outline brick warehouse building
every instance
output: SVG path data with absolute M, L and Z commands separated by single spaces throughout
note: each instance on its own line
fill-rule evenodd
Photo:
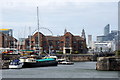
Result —
M 43 52 L 48 52 L 46 53 L 51 52 L 55 52 L 53 53 L 58 52 L 63 52 L 64 54 L 67 53 L 69 54 L 74 53 L 86 53 L 87 51 L 86 41 L 85 36 L 84 30 L 83 29 L 82 36 L 84 37 L 76 36 L 75 36 L 69 32 L 68 33 L 65 29 L 65 32 L 63 36 L 46 36 L 39 32 L 40 33 L 36 32 L 33 36 L 29 36 L 25 41 L 25 47 L 24 45 L 25 49 L 29 50 L 27 49 L 32 50 L 37 50 L 38 48 L 38 44 L 41 44 L 40 45 L 40 51 Z M 38 33 L 39 35 L 39 43 L 38 42 Z
M 11 29 L 0 29 L 0 48 L 17 48 L 16 42 L 17 44 L 17 38 L 16 40 L 13 36 L 13 30 Z
M 0 32 L 0 48 L 16 48 L 17 47 L 16 42 L 17 44 L 17 39 L 16 39 L 13 37 L 3 33 L 4 32 Z

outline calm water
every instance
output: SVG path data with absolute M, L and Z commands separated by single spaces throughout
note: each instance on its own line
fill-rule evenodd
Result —
M 56 67 L 42 67 L 34 68 L 14 69 L 8 69 L 2 70 L 2 77 L 5 78 L 118 78 L 118 76 L 120 76 L 118 71 L 99 71 L 95 70 L 96 62 L 77 62 L 73 65 L 59 65 Z

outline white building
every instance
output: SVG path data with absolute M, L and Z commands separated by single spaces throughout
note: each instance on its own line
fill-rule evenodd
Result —
M 92 48 L 94 51 L 95 52 L 110 52 L 115 51 L 115 46 L 114 41 L 106 41 L 104 42 L 95 42 L 91 45 L 93 45 Z

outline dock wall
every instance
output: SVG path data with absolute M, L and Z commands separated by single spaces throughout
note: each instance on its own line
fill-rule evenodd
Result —
M 55 54 L 57 55 L 53 55 L 56 56 L 60 59 L 61 58 L 65 58 L 71 61 L 76 62 L 91 61 L 93 61 L 93 55 L 84 54 L 86 55 L 82 54 L 66 54 L 68 55 L 62 54 Z
M 97 61 L 96 68 L 96 70 L 102 70 L 105 71 L 103 70 L 107 71 L 105 70 L 110 71 L 120 71 L 120 57 L 99 57 Z

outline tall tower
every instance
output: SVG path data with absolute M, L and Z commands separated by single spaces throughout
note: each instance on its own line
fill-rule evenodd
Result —
M 88 46 L 91 47 L 92 47 L 92 35 L 88 35 Z
M 85 40 L 82 41 L 84 41 L 83 46 L 83 53 L 87 53 L 87 49 L 86 42 L 85 30 L 83 28 L 82 33 L 81 37 Z
M 65 27 L 64 34 L 68 33 L 67 32 L 67 29 Z
M 82 33 L 81 37 L 85 39 L 86 39 L 85 32 L 83 28 Z
M 110 31 L 110 24 L 107 24 L 104 28 L 104 36 L 108 35 Z

